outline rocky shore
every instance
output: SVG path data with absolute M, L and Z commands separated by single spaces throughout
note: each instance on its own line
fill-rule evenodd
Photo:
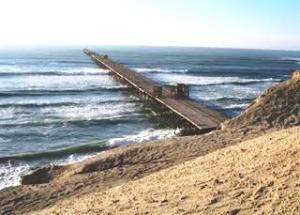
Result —
M 2 190 L 0 196 L 1 214 L 22 214 L 26 213 L 49 214 L 114 214 L 118 213 L 131 214 L 163 213 L 176 214 L 209 214 L 213 213 L 230 214 L 252 214 L 266 212 L 282 214 L 286 213 L 295 214 L 300 212 L 299 194 L 300 134 L 299 126 L 300 122 L 300 77 L 296 71 L 291 79 L 280 83 L 268 89 L 260 96 L 239 116 L 224 123 L 221 130 L 211 132 L 204 135 L 177 138 L 121 147 L 103 153 L 92 159 L 75 164 L 64 166 L 43 167 L 23 177 L 23 185 Z M 279 199 L 284 199 L 283 204 Z

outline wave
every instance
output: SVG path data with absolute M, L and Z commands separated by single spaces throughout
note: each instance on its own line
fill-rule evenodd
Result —
M 280 59 L 283 60 L 296 62 L 299 66 L 300 64 L 300 58 L 298 57 L 284 57 Z
M 220 74 L 218 75 L 223 75 L 227 71 L 226 75 L 227 73 L 228 75 L 228 70 L 231 74 L 233 72 L 237 73 L 237 70 L 240 74 L 244 74 L 241 72 L 250 71 L 252 75 L 254 73 L 252 72 L 257 70 L 257 68 L 253 68 L 249 66 L 239 66 L 233 65 L 235 66 L 221 65 L 201 65 L 201 67 L 197 69 L 172 69 L 152 68 L 133 68 L 133 71 L 134 70 L 141 73 L 157 73 L 184 74 L 194 75 L 196 76 L 202 74 L 200 75 L 205 75 L 210 76 Z M 271 67 L 265 68 L 261 68 L 260 66 L 260 69 L 270 69 L 274 70 L 275 69 Z M 256 74 L 261 75 L 259 72 Z
M 20 108 L 34 108 L 53 107 L 59 107 L 76 106 L 85 105 L 88 103 L 76 102 L 42 102 L 40 103 L 7 103 L 1 104 L 0 102 L 0 108 L 13 108 L 11 107 Z M 87 104 L 102 105 L 111 104 L 111 105 L 123 103 L 138 103 L 138 101 L 133 101 L 115 100 L 106 100 L 104 101 L 97 101 L 96 103 L 90 102 Z
M 108 74 L 109 71 L 107 70 L 95 68 L 85 68 L 67 69 L 63 69 L 63 68 L 59 71 L 54 70 L 46 71 L 21 71 L 1 72 L 0 73 L 0 77 L 9 76 L 75 76 L 94 75 L 104 75 Z
M 235 109 L 233 110 L 238 109 L 243 109 L 247 107 L 248 105 L 248 103 L 243 103 L 241 104 L 234 104 L 228 105 L 224 107 L 221 108 L 226 109 Z
M 44 164 L 49 164 L 50 160 L 52 165 L 64 165 L 76 163 L 93 157 L 96 154 L 93 152 L 86 154 L 79 154 L 80 152 L 76 154 L 71 154 L 65 158 L 57 158 L 54 156 L 54 161 L 52 157 L 53 156 L 50 152 L 51 157 L 47 158 L 43 156 L 43 152 L 34 154 L 35 153 L 25 155 L 25 157 L 19 156 L 11 156 L 12 159 L 6 158 L 0 158 L 0 190 L 1 190 L 7 187 L 17 186 L 20 185 L 21 177 L 24 173 L 24 172 L 28 171 L 33 168 L 39 167 Z M 95 145 L 95 149 L 99 149 L 101 151 L 105 149 L 100 147 L 98 148 Z M 42 159 L 38 159 L 41 155 Z M 57 152 L 53 150 L 54 154 Z M 60 152 L 57 153 L 60 154 Z
M 196 100 L 201 102 L 208 103 L 218 104 L 224 106 L 231 104 L 250 103 L 255 98 L 256 98 L 257 93 L 255 92 L 249 92 L 242 90 L 241 89 L 241 93 L 237 92 L 233 93 L 230 93 L 233 95 L 228 96 L 224 95 L 220 90 L 220 92 L 208 93 L 207 94 L 203 92 L 201 93 L 195 93 L 191 94 L 191 97 Z
M 89 88 L 109 88 L 118 86 L 122 86 L 119 84 L 112 78 L 107 76 L 84 75 L 86 76 L 73 76 L 69 77 L 57 76 L 32 76 L 9 78 L 0 78 L 0 91 L 27 90 L 77 90 Z
M 294 61 L 300 62 L 300 58 L 298 57 L 283 57 L 279 59 L 283 60 Z
M 147 111 L 142 109 L 140 110 L 135 102 L 128 102 L 117 102 L 113 103 L 105 102 L 101 104 L 90 104 L 70 106 L 47 106 L 40 108 L 37 110 L 33 110 L 20 107 L 11 106 L 6 108 L 0 108 L 0 127 L 4 137 L 6 129 L 12 129 L 18 132 L 26 128 L 37 128 L 37 132 L 39 135 L 42 131 L 42 129 L 49 127 L 51 132 L 56 130 L 53 128 L 66 128 L 70 127 L 77 128 L 87 128 L 92 126 L 111 127 L 117 125 L 123 124 L 131 125 L 137 123 L 141 123 L 146 120 L 144 116 Z
M 186 73 L 190 70 L 186 69 L 170 69 L 154 68 L 134 68 L 132 69 L 138 72 L 145 73 Z
M 61 157 L 79 153 L 82 154 L 89 153 L 93 153 L 106 150 L 112 148 L 112 147 L 107 144 L 107 141 L 104 141 L 100 142 L 95 142 L 87 144 L 71 147 L 64 148 L 59 150 L 47 151 L 43 152 L 27 153 L 16 155 L 10 156 L 0 157 L 0 162 L 6 162 L 12 160 L 22 160 L 20 161 L 37 160 L 51 158 L 51 159 L 55 158 L 59 158 Z
M 49 107 L 54 107 L 67 106 L 71 106 L 78 105 L 78 103 L 68 102 L 63 102 L 59 103 L 18 103 L 16 104 L 12 103 L 4 104 L 0 104 L 0 108 L 5 108 L 14 107 L 19 108 L 17 107 L 24 108 L 32 108 Z
M 278 78 L 282 78 L 282 74 L 281 76 L 282 71 L 286 69 L 287 68 L 269 68 L 271 69 L 265 68 L 258 68 L 260 69 L 255 68 L 251 69 L 235 70 L 229 70 L 219 69 L 221 70 L 211 68 L 210 69 L 204 70 L 198 69 L 200 70 L 189 70 L 186 74 L 193 76 L 217 77 L 232 77 L 232 76 L 246 79 L 255 77 L 255 79 L 264 79 L 269 77 Z
M 180 133 L 180 131 L 179 129 L 175 130 L 169 129 L 157 129 L 159 130 L 153 129 L 146 129 L 148 130 L 144 130 L 136 134 L 130 135 L 126 135 L 120 138 L 114 138 L 110 140 L 109 141 L 109 145 L 114 147 L 126 144 L 134 143 L 138 143 L 148 141 L 158 140 L 161 139 L 174 137 Z
M 226 97 L 220 97 L 215 99 L 211 99 L 212 101 L 223 102 L 238 103 L 242 102 L 247 103 L 251 102 L 252 101 L 254 100 L 251 98 L 242 98 Z
M 112 92 L 127 91 L 127 87 L 125 86 L 105 86 L 103 87 L 88 88 L 78 89 L 70 89 L 52 90 L 40 89 L 18 90 L 4 91 L 0 91 L 0 97 L 22 96 L 39 96 L 64 95 L 72 95 L 80 93 L 92 93 L 99 92 L 103 93 L 108 92 Z
M 228 84 L 232 84 L 232 85 L 236 84 L 241 85 L 265 82 L 277 82 L 281 80 L 279 79 L 270 78 L 258 79 L 251 79 L 236 77 L 221 77 L 201 76 L 195 76 L 187 75 L 175 74 L 169 75 L 162 74 L 158 75 L 153 75 L 152 78 L 157 81 L 162 82 L 165 84 L 170 84 L 174 85 L 178 83 L 183 83 L 189 85 L 196 85 L 194 86 L 201 85 L 213 85 Z
M 91 62 L 89 61 L 84 61 L 80 60 L 82 61 L 78 60 L 79 61 L 71 60 L 57 60 L 50 63 L 51 64 L 91 64 Z
M 78 162 L 93 157 L 98 153 L 117 147 L 120 145 L 127 144 L 133 142 L 138 142 L 147 140 L 151 140 L 160 139 L 166 137 L 171 137 L 176 135 L 176 131 L 168 130 L 155 130 L 147 129 L 149 130 L 142 131 L 136 135 L 131 135 L 125 136 L 121 138 L 117 138 L 109 140 L 97 141 L 90 142 L 82 145 L 57 150 L 42 152 L 30 153 L 26 153 L 12 156 L 0 157 L 0 190 L 7 187 L 16 186 L 20 184 L 21 175 L 25 172 L 29 170 L 33 167 L 40 166 L 41 164 L 64 165 Z M 35 161 L 35 164 L 31 163 Z
M 208 65 L 206 66 L 202 65 L 198 68 L 186 69 L 173 69 L 151 68 L 132 68 L 136 71 L 137 71 L 141 73 L 158 74 L 178 74 L 178 75 L 182 74 L 194 76 L 199 76 L 199 75 L 207 77 L 228 77 L 228 75 L 236 75 L 240 77 L 248 76 L 250 75 L 253 77 L 265 78 L 267 76 L 274 75 L 274 71 L 279 72 L 283 72 L 281 71 L 285 69 L 281 67 L 276 68 L 264 66 L 255 67 L 245 66 L 241 66 L 233 65 L 235 66 L 221 65 Z
M 126 135 L 120 138 L 116 138 L 108 140 L 98 141 L 94 141 L 84 144 L 72 147 L 69 147 L 58 150 L 46 151 L 45 152 L 27 153 L 12 156 L 0 157 L 0 190 L 4 188 L 12 186 L 16 186 L 20 184 L 21 175 L 26 171 L 33 167 L 40 166 L 42 162 L 44 164 L 50 164 L 55 165 L 64 165 L 74 163 L 93 157 L 98 153 L 117 147 L 121 145 L 137 142 L 138 143 L 143 141 L 156 140 L 164 138 L 169 138 L 174 136 L 178 134 L 180 130 L 170 130 L 164 129 L 158 130 L 152 129 L 148 129 L 138 133 L 134 135 Z M 36 164 L 32 164 L 33 161 Z
M 95 153 L 117 147 L 121 145 L 132 143 L 138 143 L 146 141 L 163 139 L 164 138 L 170 138 L 176 136 L 179 132 L 179 130 L 161 129 L 155 130 L 157 129 L 149 129 L 141 131 L 137 134 L 133 135 L 126 135 L 120 138 L 115 138 L 107 140 L 97 141 L 92 141 L 85 144 L 65 148 L 57 150 L 29 153 L 25 153 L 16 155 L 0 157 L 0 162 L 5 162 L 15 160 L 34 160 L 49 159 L 65 157 L 69 155 Z M 68 164 L 70 160 L 75 161 L 69 158 Z
M 16 186 L 20 184 L 21 174 L 24 172 L 29 170 L 30 168 L 29 164 L 22 162 L 13 162 L 9 160 L 4 161 L 4 159 L 1 163 L 1 157 L 0 160 L 0 190 L 4 189 L 4 188 L 12 186 Z
M 223 84 L 234 85 L 248 85 L 260 83 L 271 82 L 275 82 L 273 83 L 281 81 L 281 79 L 276 79 L 268 78 L 266 79 L 250 79 L 246 80 L 234 81 L 225 83 Z M 212 85 L 216 85 L 214 84 L 209 84 Z
M 39 121 L 35 121 L 16 123 L 10 123 L 0 124 L 0 127 L 8 129 L 9 128 L 14 128 L 17 126 L 28 127 L 32 127 L 45 126 L 50 125 L 54 127 L 77 126 L 77 127 L 98 126 L 102 125 L 105 126 L 110 126 L 123 123 L 128 123 L 126 124 L 132 123 L 138 121 L 134 119 L 123 118 L 119 116 L 114 117 L 99 119 L 76 119 L 64 121 L 55 120 Z
M 58 72 L 52 71 L 48 71 L 50 72 L 10 72 L 6 73 L 4 72 L 0 72 L 0 77 L 7 76 L 75 76 L 92 75 L 101 75 L 109 73 L 107 72 L 96 72 L 98 73 L 90 72 L 72 72 L 74 73 L 68 72 L 64 72 L 56 71 Z

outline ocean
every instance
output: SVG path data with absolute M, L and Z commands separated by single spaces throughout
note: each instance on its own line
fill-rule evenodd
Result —
M 57 48 L 19 49 L 0 50 L 0 189 L 10 186 L 18 185 L 22 173 L 30 168 L 48 164 L 65 164 L 79 161 L 88 158 L 111 148 L 130 143 L 172 137 L 179 134 L 179 130 L 170 125 L 163 124 L 154 116 L 152 111 L 147 107 L 135 96 L 129 93 L 127 86 L 118 82 L 106 71 L 97 67 L 82 51 L 82 47 L 61 47 Z M 205 48 L 145 47 L 104 47 L 87 47 L 100 53 L 104 53 L 113 59 L 162 84 L 169 84 L 184 83 L 190 85 L 190 96 L 197 101 L 230 117 L 237 116 L 258 95 L 269 86 L 289 77 L 294 70 L 300 67 L 300 52 Z

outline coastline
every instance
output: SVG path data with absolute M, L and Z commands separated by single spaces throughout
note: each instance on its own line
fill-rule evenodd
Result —
M 3 164 L 3 173 L 2 177 L 5 177 L 6 174 L 10 174 L 6 177 L 10 178 L 10 180 L 4 180 L 0 186 L 0 191 L 6 188 L 13 187 L 21 185 L 21 180 L 22 176 L 31 170 L 37 169 L 47 165 L 58 166 L 62 166 L 69 165 L 85 161 L 86 160 L 95 157 L 100 154 L 121 146 L 124 146 L 130 144 L 140 144 L 144 142 L 159 140 L 173 137 L 177 136 L 180 131 L 173 129 L 147 129 L 142 131 L 135 134 L 125 136 L 118 138 L 114 138 L 100 142 L 99 141 L 95 141 L 91 143 L 64 149 L 38 153 L 32 153 L 22 154 L 14 156 L 0 157 L 0 168 Z M 14 172 L 13 176 L 7 169 L 10 165 L 11 164 L 12 168 L 11 172 Z M 46 163 L 51 163 L 49 164 L 43 164 L 43 160 Z M 0 171 L 1 174 L 1 168 Z
M 278 84 L 268 89 L 251 104 L 241 115 L 230 120 L 224 123 L 221 130 L 211 132 L 200 136 L 180 137 L 141 144 L 131 144 L 114 149 L 88 160 L 75 164 L 63 166 L 45 167 L 31 173 L 23 179 L 23 184 L 29 184 L 5 189 L 0 194 L 0 201 L 4 212 L 11 213 L 29 213 L 53 206 L 73 196 L 80 198 L 84 195 L 97 191 L 105 192 L 111 189 L 116 189 L 120 185 L 130 183 L 156 173 L 162 170 L 173 168 L 186 162 L 203 157 L 209 156 L 211 153 L 218 152 L 225 147 L 238 145 L 243 142 L 252 140 L 274 132 L 279 132 L 284 128 L 293 127 L 299 125 L 300 121 L 300 88 L 300 77 L 296 76 L 291 79 Z M 118 201 L 114 203 L 118 206 Z
M 22 50 L 1 53 L 0 78 L 0 98 L 0 158 L 16 158 L 11 163 L 5 162 L 0 164 L 0 187 L 10 185 L 19 178 L 19 170 L 23 168 L 34 168 L 48 164 L 57 165 L 80 160 L 82 153 L 87 152 L 102 151 L 101 147 L 92 144 L 96 143 L 110 145 L 112 139 L 125 137 L 119 142 L 136 142 L 136 138 L 130 135 L 137 135 L 148 129 L 163 129 L 178 126 L 177 122 L 164 123 L 167 121 L 152 113 L 151 109 L 133 95 L 125 85 L 120 85 L 104 70 L 99 69 L 82 53 L 82 49 L 63 48 Z M 255 52 L 212 49 L 208 54 L 207 49 L 180 49 L 176 50 L 147 48 L 140 50 L 132 48 L 120 49 L 102 49 L 102 47 L 92 47 L 97 51 L 107 53 L 110 57 L 149 78 L 155 80 L 161 84 L 171 85 L 182 81 L 190 86 L 191 92 L 190 97 L 196 101 L 231 117 L 237 116 L 259 94 L 265 89 L 280 80 L 286 80 L 290 71 L 294 70 L 299 62 L 292 53 Z

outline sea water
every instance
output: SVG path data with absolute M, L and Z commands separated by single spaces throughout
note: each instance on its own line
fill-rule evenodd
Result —
M 82 51 L 82 47 L 61 47 L 59 48 L 17 49 L 0 50 L 0 189 L 18 184 L 22 173 L 32 167 L 49 164 L 64 164 L 74 162 L 88 158 L 102 151 L 125 144 L 171 137 L 178 134 L 178 130 L 172 125 L 161 124 L 152 114 L 151 110 L 143 105 L 140 99 L 129 93 L 127 86 L 118 82 L 105 70 L 98 68 Z M 300 52 L 201 48 L 127 47 L 109 47 L 88 47 L 93 50 L 106 54 L 114 60 L 162 84 L 173 85 L 177 83 L 184 83 L 190 85 L 190 97 L 195 100 L 230 117 L 236 116 L 258 95 L 267 87 L 289 77 L 292 71 L 300 66 Z

